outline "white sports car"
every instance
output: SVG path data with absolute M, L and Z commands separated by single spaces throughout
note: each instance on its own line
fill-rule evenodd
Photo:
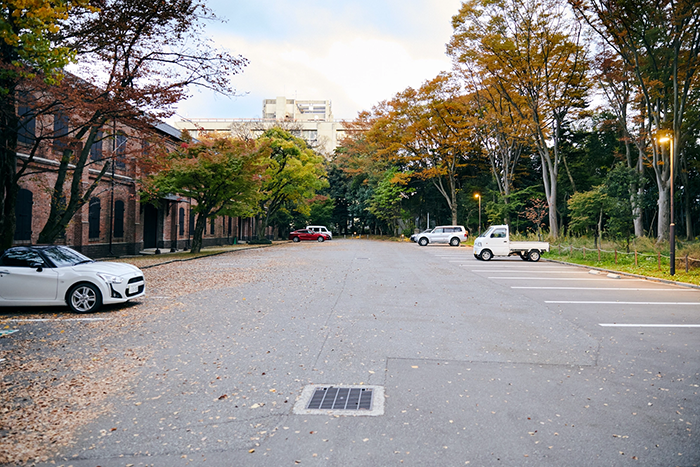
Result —
M 97 311 L 103 304 L 121 303 L 143 296 L 145 292 L 145 282 L 142 272 L 136 267 L 130 264 L 95 261 L 65 246 L 20 246 L 7 249 L 0 257 L 0 306 L 27 306 L 68 305 L 75 313 L 88 313 Z

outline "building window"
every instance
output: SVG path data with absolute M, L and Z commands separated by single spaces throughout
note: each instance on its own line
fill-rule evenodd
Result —
M 18 130 L 17 139 L 19 143 L 30 145 L 34 143 L 35 139 L 36 123 L 35 118 L 30 107 L 21 105 L 18 108 L 18 115 L 19 119 L 18 124 Z
M 17 196 L 16 209 L 16 225 L 14 239 L 17 240 L 31 240 L 31 234 L 33 194 L 30 190 L 24 189 L 20 189 Z
M 123 169 L 126 167 L 126 158 L 125 158 L 127 142 L 127 137 L 123 132 L 118 132 L 116 136 L 116 146 L 115 150 L 116 154 L 116 167 Z
M 178 220 L 179 228 L 179 236 L 184 236 L 185 232 L 185 211 L 184 207 L 180 207 L 179 210 L 179 216 Z
M 194 233 L 195 225 L 195 214 L 190 209 L 189 222 L 189 235 L 192 235 L 193 231 Z
M 114 229 L 113 236 L 116 238 L 122 238 L 124 235 L 124 216 L 125 206 L 123 200 L 116 200 L 114 207 Z
M 213 235 L 215 234 L 215 219 L 212 218 L 210 222 L 210 234 Z
M 54 146 L 59 149 L 64 149 L 66 146 L 66 140 L 68 135 L 69 129 L 69 120 L 66 115 L 61 113 L 54 114 Z
M 100 234 L 100 214 L 101 212 L 100 199 L 96 197 L 90 198 L 89 207 L 89 213 L 88 217 L 89 225 L 89 238 L 93 239 L 95 238 L 99 238 Z
M 90 155 L 91 159 L 97 161 L 103 159 L 103 147 L 102 143 L 103 137 L 103 132 L 99 130 L 96 134 L 95 139 L 90 149 Z

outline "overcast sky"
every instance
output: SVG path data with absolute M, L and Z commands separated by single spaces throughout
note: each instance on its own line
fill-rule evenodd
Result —
M 207 0 L 206 4 L 227 23 L 207 24 L 207 33 L 217 45 L 247 58 L 250 62 L 241 74 L 234 76 L 234 86 L 240 96 L 231 98 L 193 90 L 193 97 L 179 105 L 174 121 L 182 117 L 240 118 L 261 118 L 262 100 L 283 96 L 290 98 L 331 100 L 335 119 L 354 119 L 359 111 L 369 109 L 378 102 L 392 97 L 409 86 L 417 87 L 440 72 L 449 70 L 451 65 L 444 48 L 451 35 L 451 17 L 458 12 L 461 0 L 354 0 L 350 1 L 290 0 Z

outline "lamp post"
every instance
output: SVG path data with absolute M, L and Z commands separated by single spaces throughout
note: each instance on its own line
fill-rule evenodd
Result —
M 674 205 L 674 143 L 673 134 L 670 130 L 666 132 L 659 132 L 658 136 L 658 140 L 660 143 L 669 142 L 670 150 L 670 175 L 669 179 L 670 185 L 670 220 L 669 231 L 670 253 L 670 274 L 671 276 L 675 275 L 675 228 Z
M 473 196 L 478 199 L 478 220 L 479 218 L 478 225 L 479 223 L 477 235 L 480 235 L 481 233 L 481 197 L 478 193 Z

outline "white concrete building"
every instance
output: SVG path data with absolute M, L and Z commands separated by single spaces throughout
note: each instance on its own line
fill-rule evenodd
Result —
M 262 119 L 206 118 L 195 118 L 183 119 L 173 125 L 180 130 L 187 129 L 195 138 L 206 133 L 229 133 L 233 135 L 247 137 L 257 137 L 271 127 L 280 126 L 296 136 L 301 137 L 313 148 L 327 157 L 331 155 L 345 135 L 345 128 L 342 122 L 333 120 L 331 101 L 327 100 L 306 100 L 288 99 L 282 96 L 275 99 L 267 99 L 263 101 Z

